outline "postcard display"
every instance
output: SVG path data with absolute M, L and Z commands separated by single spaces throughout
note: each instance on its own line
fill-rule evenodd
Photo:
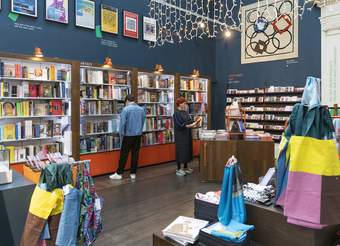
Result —
M 81 66 L 80 71 L 80 111 L 81 115 L 80 120 L 80 153 L 82 154 L 95 153 L 120 149 L 119 126 L 120 114 L 124 106 L 124 99 L 131 91 L 131 72 L 127 70 L 122 70 L 107 68 L 103 68 L 87 66 Z
M 41 159 L 46 158 L 46 153 L 60 152 L 67 155 L 72 155 L 71 133 L 70 129 L 71 103 L 70 95 L 71 91 L 71 65 L 67 64 L 48 62 L 44 62 L 22 59 L 0 58 L 0 148 L 9 150 L 10 156 L 10 163 L 16 163 L 25 162 L 28 156 L 36 156 Z
M 144 126 L 142 140 L 142 146 L 161 144 L 172 143 L 174 142 L 173 125 L 172 117 L 174 112 L 174 83 L 175 77 L 172 75 L 156 74 L 154 73 L 138 72 L 138 103 L 146 109 L 146 120 Z
M 188 101 L 189 113 L 192 118 L 198 117 L 202 117 L 202 124 L 201 128 L 207 129 L 208 125 L 208 114 L 207 110 L 208 104 L 208 79 L 204 78 L 198 78 L 180 76 L 180 96 L 184 97 Z M 199 139 L 200 128 L 195 128 L 197 129 L 193 129 L 193 139 Z

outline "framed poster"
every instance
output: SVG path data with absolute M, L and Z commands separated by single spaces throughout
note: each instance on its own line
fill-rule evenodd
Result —
M 157 30 L 156 19 L 145 17 L 143 17 L 143 39 L 147 41 L 156 42 L 157 38 Z
M 36 17 L 37 17 L 37 0 L 11 0 L 11 11 L 15 13 L 29 16 Z
M 125 11 L 123 12 L 124 18 L 124 24 L 123 31 L 123 35 L 127 37 L 138 39 L 138 14 L 127 11 Z
M 241 14 L 242 18 L 241 47 L 241 63 L 243 64 L 270 61 L 295 58 L 298 57 L 298 18 L 296 18 L 298 9 L 297 6 L 299 0 L 269 0 L 247 5 L 242 7 Z
M 92 0 L 76 0 L 75 3 L 75 7 L 76 15 L 75 19 L 76 23 L 76 26 L 81 27 L 92 29 L 95 29 L 95 2 Z
M 46 20 L 48 20 L 62 23 L 67 24 L 68 22 L 68 0 L 46 0 Z
M 104 4 L 101 4 L 101 30 L 104 32 L 106 32 L 114 34 L 118 34 L 118 9 Z

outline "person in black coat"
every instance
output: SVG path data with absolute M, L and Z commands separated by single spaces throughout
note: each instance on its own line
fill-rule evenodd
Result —
M 185 98 L 179 97 L 176 101 L 177 109 L 173 115 L 174 125 L 175 140 L 176 152 L 176 157 L 177 167 L 176 174 L 179 176 L 184 176 L 193 172 L 193 169 L 188 168 L 188 164 L 193 158 L 192 138 L 192 134 L 191 129 L 199 125 L 201 118 L 198 117 L 194 120 L 191 118 L 187 111 L 188 106 Z M 181 164 L 183 164 L 183 169 L 181 168 Z

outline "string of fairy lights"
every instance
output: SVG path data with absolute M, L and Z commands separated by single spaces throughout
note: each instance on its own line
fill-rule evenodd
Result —
M 150 42 L 150 47 L 162 46 L 167 43 L 181 43 L 185 40 L 192 40 L 197 38 L 201 39 L 206 38 L 215 38 L 222 31 L 227 39 L 231 34 L 231 30 L 239 31 L 242 29 L 241 14 L 241 9 L 244 4 L 242 0 L 150 0 L 148 5 L 149 9 L 149 17 L 156 19 L 157 31 L 157 38 L 156 42 Z M 291 11 L 295 18 L 302 18 L 306 10 L 311 10 L 315 6 L 317 1 L 322 3 L 326 3 L 330 1 L 335 2 L 340 2 L 340 0 L 295 0 L 301 3 L 294 6 Z M 272 1 L 266 0 L 258 1 L 258 8 L 267 9 L 268 5 L 278 4 L 283 0 L 276 0 Z M 267 16 L 272 17 L 278 13 L 267 12 Z

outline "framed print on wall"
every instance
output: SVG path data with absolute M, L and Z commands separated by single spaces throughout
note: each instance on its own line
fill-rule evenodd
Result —
M 30 16 L 35 17 L 37 17 L 37 0 L 11 0 L 11 11 L 18 14 Z
M 114 34 L 118 34 L 118 9 L 110 6 L 109 5 L 101 4 L 101 28 L 103 32 L 106 32 Z
M 294 17 L 298 15 L 298 0 L 269 0 L 243 6 L 241 10 L 242 22 L 243 27 L 241 33 L 241 64 L 262 62 L 286 59 L 290 59 L 298 57 L 298 25 L 299 19 Z
M 95 2 L 92 0 L 76 0 L 75 3 L 75 8 L 76 16 L 75 21 L 76 21 L 75 25 L 79 27 L 82 27 L 90 29 L 95 29 Z
M 68 0 L 46 0 L 46 20 L 48 20 L 66 24 L 68 23 Z
M 143 39 L 147 41 L 156 42 L 157 38 L 157 30 L 156 19 L 151 18 L 143 16 Z
M 123 12 L 124 20 L 123 35 L 127 37 L 138 39 L 138 14 L 127 11 L 125 11 Z

